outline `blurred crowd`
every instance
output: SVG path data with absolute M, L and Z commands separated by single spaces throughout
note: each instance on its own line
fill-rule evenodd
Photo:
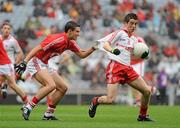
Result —
M 81 26 L 81 35 L 78 41 L 79 44 L 84 48 L 90 45 L 95 40 L 100 38 L 121 27 L 123 23 L 124 16 L 129 12 L 133 12 L 137 13 L 139 20 L 139 24 L 137 32 L 147 43 L 151 50 L 151 57 L 146 63 L 146 72 L 144 78 L 151 86 L 154 86 L 161 92 L 159 97 L 161 100 L 160 104 L 166 104 L 166 95 L 173 99 L 176 96 L 180 96 L 179 90 L 180 90 L 180 0 L 4 0 L 0 2 L 0 9 L 1 13 L 14 13 L 15 11 L 14 6 L 18 7 L 27 6 L 27 1 L 32 1 L 30 5 L 28 2 L 28 6 L 32 6 L 33 10 L 31 15 L 27 15 L 27 18 L 24 22 L 24 26 L 13 31 L 20 44 L 24 52 L 26 53 L 35 45 L 31 42 L 40 41 L 45 36 L 51 33 L 55 33 L 62 32 L 65 22 L 72 19 L 78 22 Z M 80 61 L 77 57 L 72 55 L 65 57 L 68 61 L 62 62 L 63 58 L 56 60 L 55 64 L 60 73 L 70 80 L 71 83 L 74 84 L 73 79 L 87 81 L 90 88 L 94 88 L 95 89 L 105 87 L 105 69 L 108 60 L 104 54 L 105 53 L 97 52 L 97 54 L 92 56 L 87 59 Z M 45 24 L 44 17 L 49 23 L 53 18 L 53 23 L 49 26 Z M 62 63 L 59 65 L 59 61 Z

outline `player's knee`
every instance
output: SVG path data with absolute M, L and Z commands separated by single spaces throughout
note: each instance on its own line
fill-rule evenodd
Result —
M 9 87 L 13 90 L 16 90 L 16 86 L 17 88 L 16 84 L 10 83 L 8 83 Z
M 57 88 L 55 88 L 61 92 L 61 93 L 65 93 L 68 89 L 69 88 L 65 85 L 61 86 L 57 86 Z
M 150 96 L 151 94 L 151 89 L 150 88 L 146 88 L 148 89 L 144 90 L 143 95 L 146 96 Z
M 68 87 L 67 86 L 63 86 L 61 89 L 61 91 L 65 93 L 68 89 Z
M 47 87 L 51 88 L 49 89 L 52 90 L 56 89 L 56 84 L 51 84 Z

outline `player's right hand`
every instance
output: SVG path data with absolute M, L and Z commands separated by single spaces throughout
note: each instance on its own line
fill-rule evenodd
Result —
M 121 53 L 119 49 L 115 48 L 113 48 L 111 52 L 116 55 L 119 55 Z
M 17 64 L 15 68 L 16 74 L 17 79 L 18 78 L 21 77 L 21 76 L 24 72 L 26 70 L 27 62 L 23 61 L 19 64 L 18 65 Z
M 97 50 L 98 48 L 99 43 L 100 42 L 96 41 L 92 44 L 94 45 L 92 46 L 94 50 Z

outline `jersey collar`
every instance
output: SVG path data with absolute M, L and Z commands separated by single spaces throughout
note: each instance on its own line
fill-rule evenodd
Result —
M 120 29 L 124 31 L 125 31 L 128 35 L 130 37 L 134 34 L 132 33 L 133 34 L 128 34 L 128 32 L 126 28 L 124 27 Z

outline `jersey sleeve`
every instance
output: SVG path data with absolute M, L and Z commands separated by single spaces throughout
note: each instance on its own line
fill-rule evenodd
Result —
M 71 52 L 76 52 L 80 51 L 80 47 L 77 45 L 76 41 L 72 40 L 70 40 L 69 43 L 69 50 L 73 51 Z
M 106 36 L 105 37 L 98 40 L 100 42 L 109 42 L 111 44 L 115 43 L 121 36 L 122 35 L 122 31 L 116 31 Z
M 13 44 L 15 53 L 16 53 L 20 52 L 20 48 L 21 49 L 17 40 L 15 38 L 13 42 L 15 42 Z

